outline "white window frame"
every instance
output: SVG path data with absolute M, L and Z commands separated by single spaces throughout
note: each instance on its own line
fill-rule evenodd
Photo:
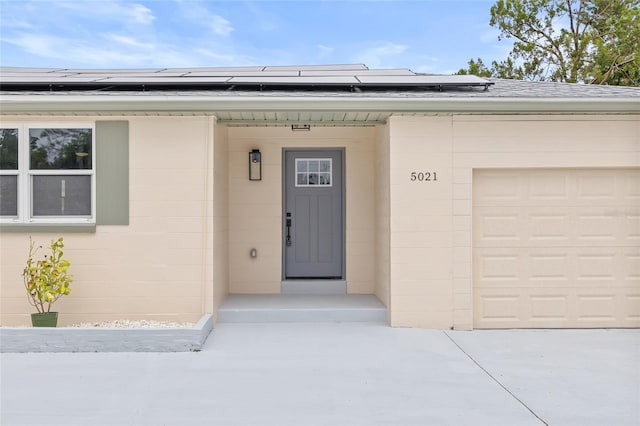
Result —
M 327 188 L 333 186 L 333 165 L 332 158 L 321 158 L 295 158 L 295 187 L 316 188 Z M 330 177 L 330 181 L 329 184 L 298 184 L 298 173 L 306 173 L 308 177 L 309 173 L 317 173 L 319 177 L 320 173 L 328 173 Z M 305 172 L 299 172 L 298 166 L 300 162 L 304 162 L 302 161 L 307 161 L 307 168 L 308 168 L 308 162 L 310 161 L 329 161 L 329 172 L 322 172 L 319 170 L 316 172 L 311 172 L 307 169 L 307 171 Z
M 91 122 L 30 122 L 26 123 L 6 122 L 0 122 L 0 128 L 18 128 L 18 174 L 17 217 L 0 216 L 0 223 L 23 224 L 95 224 L 96 210 L 96 174 L 95 169 L 96 161 L 96 138 L 95 123 Z M 91 170 L 84 169 L 80 170 L 74 169 L 30 170 L 30 142 L 29 130 L 34 128 L 91 129 L 92 138 L 91 145 Z M 33 216 L 32 193 L 32 176 L 62 176 L 62 175 L 85 176 L 91 176 L 91 214 L 87 216 L 74 215 L 70 216 Z M 16 170 L 0 170 L 1 175 L 16 175 Z

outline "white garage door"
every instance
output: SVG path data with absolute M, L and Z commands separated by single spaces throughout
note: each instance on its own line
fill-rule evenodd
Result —
M 640 327 L 640 169 L 537 169 L 533 170 L 486 170 L 474 172 L 473 181 L 473 238 L 474 328 L 517 328 Z

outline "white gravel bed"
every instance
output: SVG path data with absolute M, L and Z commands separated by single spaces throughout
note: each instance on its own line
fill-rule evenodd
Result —
M 112 320 L 114 321 L 96 322 L 75 324 L 68 327 L 77 328 L 123 328 L 128 329 L 151 328 L 161 328 L 165 329 L 182 328 L 192 328 L 196 325 L 194 323 L 184 322 L 180 323 L 176 322 L 172 322 L 149 320 Z

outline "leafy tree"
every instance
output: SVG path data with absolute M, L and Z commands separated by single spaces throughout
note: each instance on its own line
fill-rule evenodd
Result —
M 525 78 L 524 73 L 521 67 L 516 67 L 512 59 L 508 58 L 504 61 L 499 63 L 495 61 L 492 62 L 491 68 L 488 68 L 484 63 L 480 57 L 475 60 L 471 59 L 468 63 L 467 68 L 460 69 L 456 74 L 461 75 L 475 75 L 481 77 L 496 77 L 510 79 L 516 79 L 521 80 Z
M 474 61 L 474 59 L 470 59 L 468 63 L 468 67 L 465 69 L 461 69 L 456 73 L 459 75 L 475 75 L 481 77 L 492 77 L 493 75 L 492 70 L 486 67 L 486 66 L 481 58 L 477 58 L 477 61 Z
M 619 85 L 640 86 L 640 1 L 625 1 L 611 2 L 611 12 L 597 23 L 598 37 L 594 39 L 595 53 L 593 57 L 593 65 L 590 76 L 595 83 L 605 83 Z
M 492 63 L 491 68 L 487 70 L 481 59 L 469 61 L 469 69 L 462 70 L 458 73 L 489 72 L 493 77 L 622 85 L 640 85 L 640 0 L 499 0 L 492 6 L 490 24 L 500 30 L 499 40 L 514 39 L 512 51 L 505 61 Z

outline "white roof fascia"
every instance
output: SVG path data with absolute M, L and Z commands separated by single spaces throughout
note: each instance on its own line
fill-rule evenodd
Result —
M 408 112 L 434 112 L 521 113 L 550 112 L 596 113 L 640 113 L 640 100 L 636 98 L 469 98 L 462 97 L 450 98 L 402 98 L 317 96 L 309 97 L 217 97 L 168 95 L 130 96 L 108 95 L 0 95 L 0 111 L 3 115 L 26 113 L 62 113 L 119 112 L 189 112 L 212 113 L 218 111 L 254 111 L 258 112 L 283 111 L 315 111 Z

